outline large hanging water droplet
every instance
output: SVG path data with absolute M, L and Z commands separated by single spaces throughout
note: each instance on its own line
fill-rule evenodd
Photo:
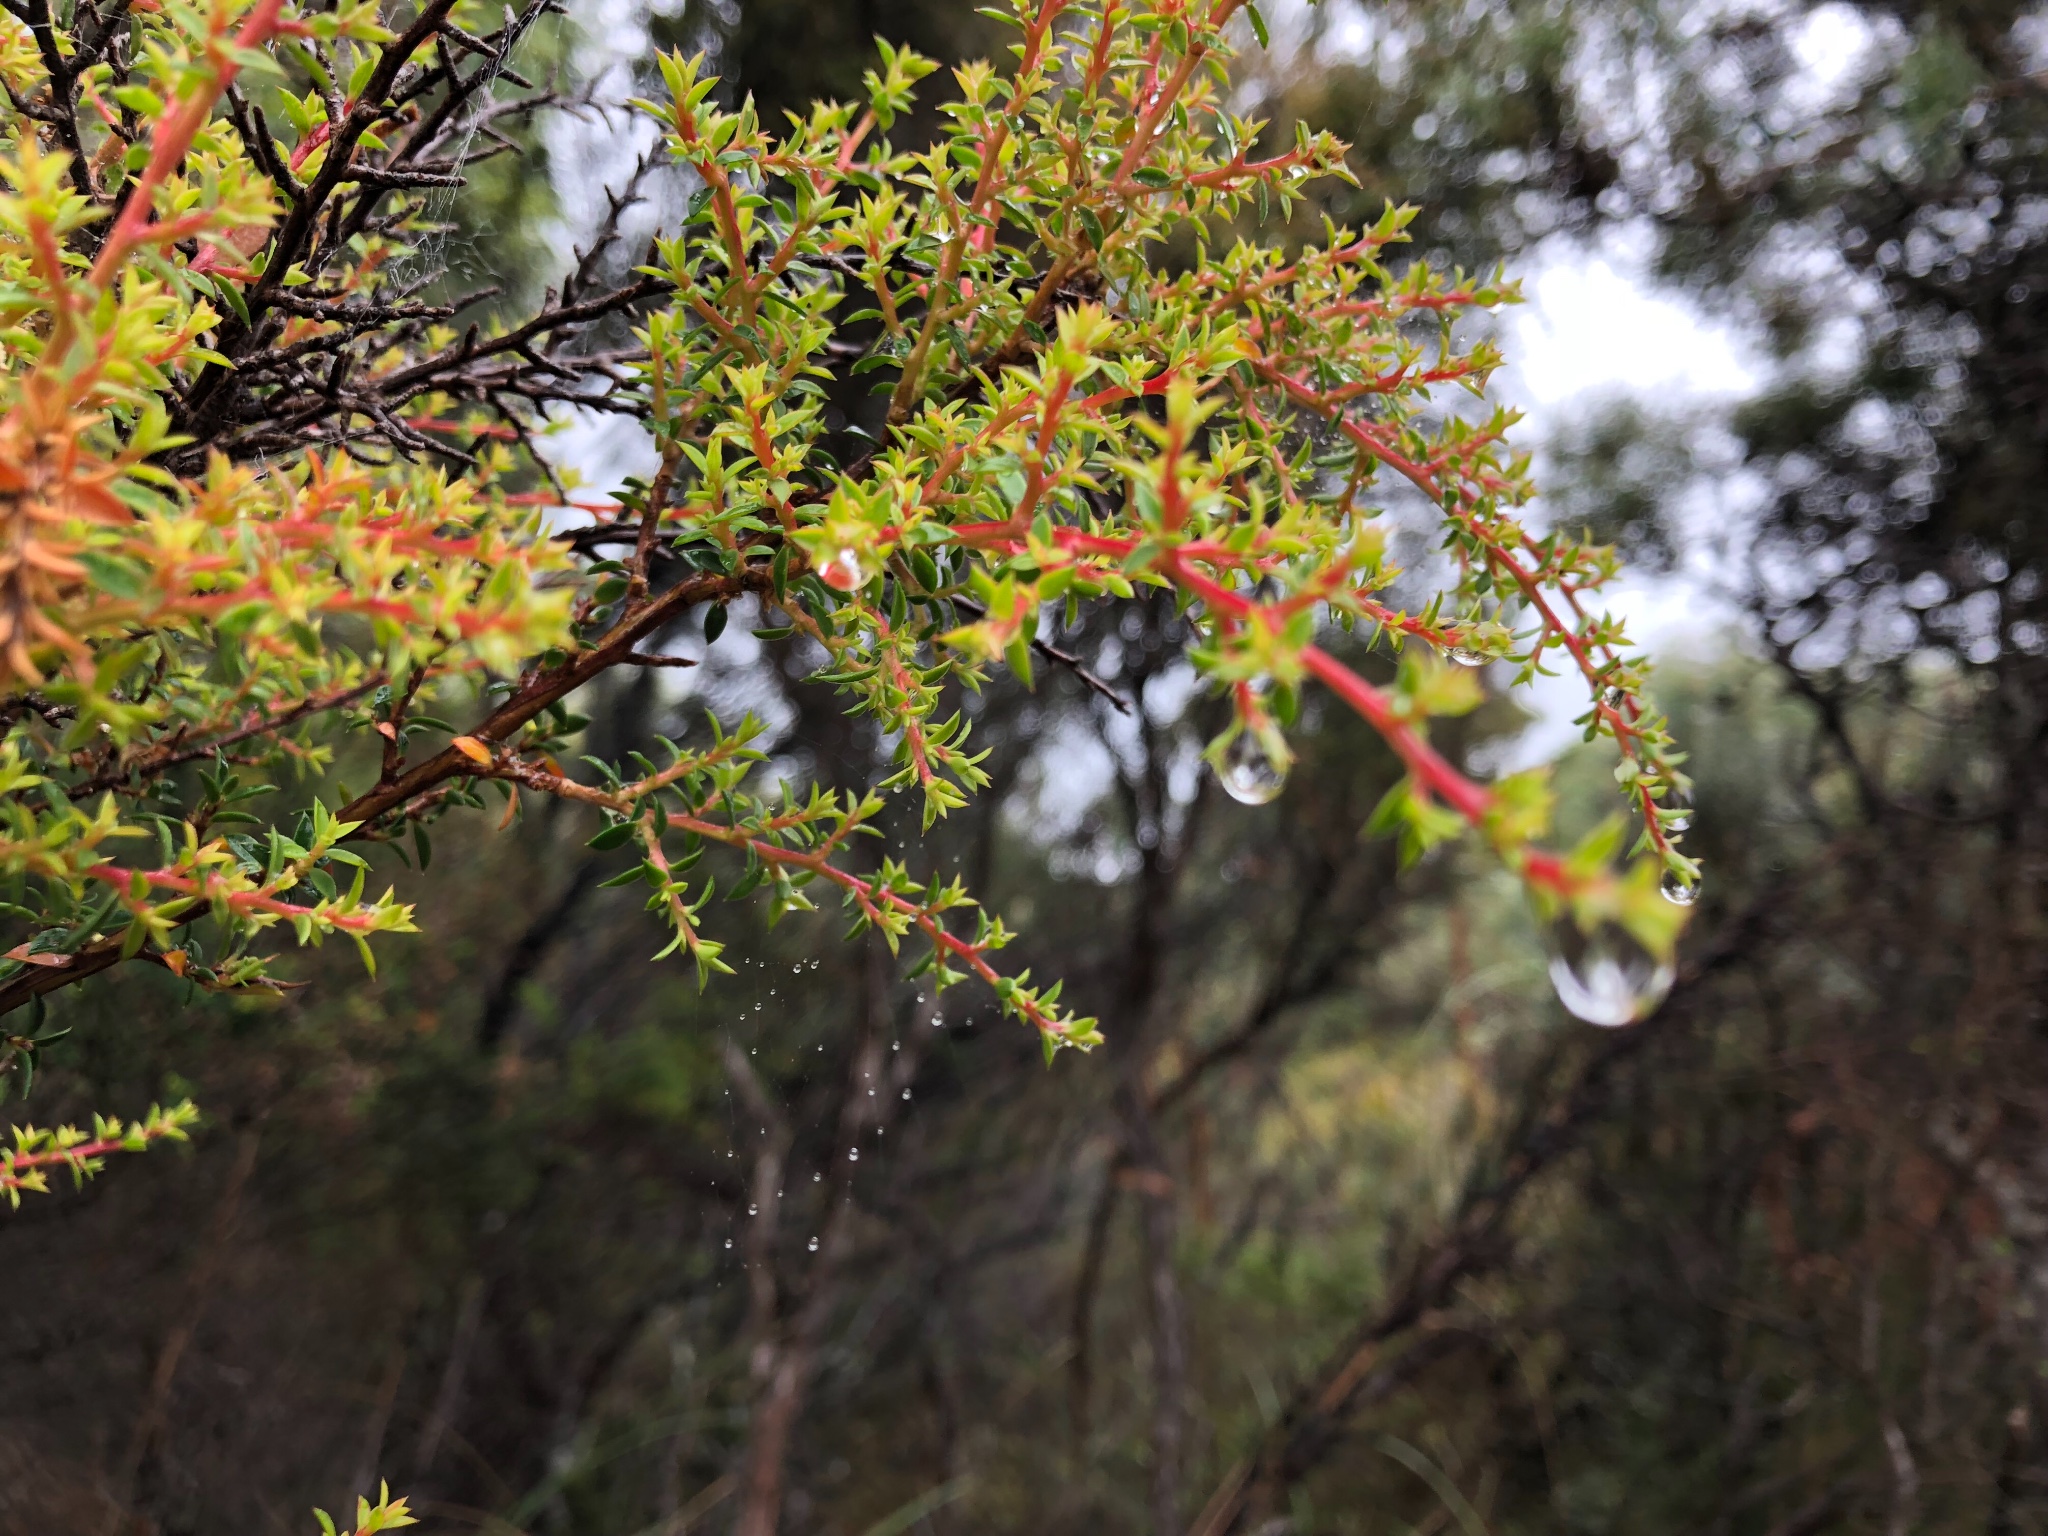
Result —
M 1663 1002 L 1675 978 L 1674 967 L 1657 959 L 1618 923 L 1601 921 L 1590 934 L 1583 932 L 1568 914 L 1553 925 L 1549 975 L 1558 996 L 1567 1011 L 1586 1022 L 1605 1027 L 1625 1026 L 1645 1019 Z
M 1239 803 L 1254 806 L 1269 803 L 1279 795 L 1285 783 L 1286 772 L 1273 762 L 1255 732 L 1241 730 L 1225 751 L 1219 780 L 1227 794 Z
M 1458 666 L 1468 668 L 1477 668 L 1485 665 L 1492 659 L 1484 653 L 1468 646 L 1452 646 L 1442 650 L 1444 658 Z
M 1626 700 L 1627 696 L 1624 690 L 1618 686 L 1608 686 L 1601 695 L 1602 702 L 1610 709 L 1619 710 Z
M 1696 878 L 1689 883 L 1676 872 L 1667 869 L 1659 886 L 1664 899 L 1679 907 L 1689 907 L 1695 904 L 1700 896 L 1701 882 Z
M 823 567 L 821 574 L 825 582 L 835 589 L 844 592 L 852 592 L 864 587 L 870 579 L 869 571 L 859 552 L 850 547 L 842 547 Z

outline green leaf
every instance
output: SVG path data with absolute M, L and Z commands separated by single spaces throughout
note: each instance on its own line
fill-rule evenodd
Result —
M 146 588 L 146 577 L 133 561 L 89 550 L 79 552 L 74 558 L 85 568 L 94 587 L 116 598 L 131 600 L 140 597 Z
M 589 840 L 586 846 L 597 851 L 610 851 L 623 845 L 633 837 L 636 827 L 630 822 L 621 821 L 606 827 Z
M 244 297 L 236 286 L 221 276 L 205 273 L 212 288 L 246 328 L 250 323 L 250 314 Z

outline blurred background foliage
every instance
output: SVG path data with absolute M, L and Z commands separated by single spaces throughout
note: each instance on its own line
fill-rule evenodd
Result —
M 1229 804 L 1197 765 L 1215 704 L 1191 693 L 1169 610 L 1085 618 L 1067 637 L 1130 709 L 1057 674 L 972 701 L 997 785 L 968 811 L 893 841 L 922 867 L 960 870 L 1110 1035 L 1106 1054 L 1056 1063 L 964 989 L 936 1005 L 822 916 L 769 932 L 744 904 L 715 918 L 748 965 L 706 994 L 645 958 L 659 940 L 570 806 L 391 869 L 441 916 L 369 986 L 337 955 L 274 1009 L 186 997 L 168 976 L 126 978 L 63 1003 L 35 1118 L 193 1094 L 211 1117 L 195 1144 L 23 1208 L 0 1228 L 14 1303 L 0 1317 L 0 1532 L 275 1532 L 388 1477 L 436 1529 L 603 1536 L 728 1530 L 749 1439 L 783 1426 L 790 1533 L 1144 1532 L 2018 1533 L 2048 1531 L 2048 1047 L 2044 1049 L 2048 486 L 2048 16 L 2001 0 L 1329 2 L 1275 13 L 1274 51 L 1244 60 L 1241 89 L 1281 136 L 1301 117 L 1352 139 L 1361 185 L 1268 237 L 1306 238 L 1393 198 L 1423 205 L 1421 248 L 1469 265 L 1648 239 L 1657 276 L 1768 347 L 1766 388 L 1730 411 L 1637 396 L 1565 422 L 1545 444 L 1552 513 L 1599 526 L 1654 569 L 1705 543 L 1737 611 L 1718 654 L 1666 666 L 1660 692 L 1693 750 L 1707 892 L 1673 999 L 1648 1027 L 1613 1035 L 1567 1023 L 1546 990 L 1542 938 L 1509 882 L 1455 850 L 1406 871 L 1358 831 L 1394 768 L 1348 714 L 1310 710 L 1287 793 L 1258 810 Z M 700 46 L 770 111 L 853 89 L 877 32 L 954 60 L 1003 41 L 955 0 L 696 0 L 658 12 L 574 7 L 544 66 Z M 882 745 L 734 628 L 671 638 L 704 665 L 587 701 L 592 731 L 621 746 L 751 708 L 774 721 L 783 771 L 849 786 L 880 776 Z M 538 284 L 575 238 L 562 209 L 590 193 L 590 145 L 533 126 L 528 159 L 451 206 L 451 264 Z M 1608 762 L 1567 755 L 1560 780 L 1582 824 L 1612 803 Z M 1525 724 L 1501 698 L 1445 742 L 1485 762 Z M 1738 527 L 1701 514 L 1701 481 L 1747 486 Z

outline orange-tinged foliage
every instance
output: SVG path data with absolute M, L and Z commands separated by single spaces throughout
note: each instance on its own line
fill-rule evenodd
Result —
M 87 567 L 76 558 L 85 548 L 81 526 L 95 526 L 118 533 L 133 519 L 113 491 L 121 468 L 94 458 L 82 445 L 90 421 L 80 420 L 57 380 L 31 376 L 0 425 L 0 521 L 0 678 L 17 686 L 42 684 L 45 675 L 34 654 L 57 652 L 68 662 L 83 662 L 90 656 L 84 637 L 94 626 L 76 617 L 97 599 Z

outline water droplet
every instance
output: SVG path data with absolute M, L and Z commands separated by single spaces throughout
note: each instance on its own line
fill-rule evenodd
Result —
M 901 1047 L 901 1040 L 892 1042 L 892 1051 L 900 1051 Z
M 902 1100 L 907 1102 L 911 1099 L 912 1094 L 910 1089 L 906 1088 L 901 1093 Z
M 1681 833 L 1689 829 L 1693 822 L 1694 804 L 1692 795 L 1687 791 L 1680 789 L 1671 789 L 1658 803 L 1660 808 L 1668 814 L 1661 818 L 1664 830 L 1669 833 Z
M 1454 646 L 1444 650 L 1443 655 L 1450 662 L 1460 667 L 1475 668 L 1485 665 L 1492 659 L 1484 653 L 1466 646 Z
M 821 1182 L 822 1178 L 822 1173 L 814 1173 L 813 1177 L 814 1183 Z
M 842 547 L 826 564 L 821 573 L 825 582 L 835 589 L 844 592 L 855 591 L 865 586 L 870 578 L 868 569 L 859 552 L 850 547 Z
M 1286 775 L 1271 759 L 1256 734 L 1247 730 L 1239 733 L 1226 749 L 1219 781 L 1231 798 L 1244 805 L 1263 805 L 1275 799 L 1284 787 Z
M 1700 895 L 1701 883 L 1697 878 L 1689 884 L 1674 871 L 1667 870 L 1663 876 L 1660 886 L 1661 893 L 1666 900 L 1679 907 L 1689 907 L 1695 904 Z
M 791 968 L 793 974 L 801 972 L 803 968 L 802 964 L 800 963 L 793 964 Z
M 1619 709 L 1627 698 L 1623 689 L 1618 686 L 1610 686 L 1605 689 L 1601 696 L 1602 702 L 1611 709 Z
M 1552 926 L 1549 976 L 1560 1000 L 1569 1012 L 1586 1022 L 1606 1027 L 1624 1026 L 1645 1019 L 1662 1003 L 1676 976 L 1671 964 L 1660 962 L 1618 923 L 1602 922 L 1588 935 L 1567 915 Z
M 818 1251 L 819 1245 L 819 1240 L 814 1236 L 810 1238 L 807 1246 L 809 1251 L 814 1253 Z
M 935 1014 L 932 1019 L 932 1027 L 937 1028 L 943 1028 L 945 1021 L 943 1014 Z
M 857 1148 L 850 1148 L 847 1153 L 849 1162 L 857 1162 L 859 1159 L 859 1153 Z
M 750 1203 L 748 1210 L 749 1217 L 758 1215 L 758 1205 Z
M 822 960 L 817 959 L 813 959 L 810 964 L 810 967 L 813 971 L 819 969 Z
M 732 1240 L 729 1238 L 724 1241 L 724 1246 L 728 1251 L 734 1246 Z

